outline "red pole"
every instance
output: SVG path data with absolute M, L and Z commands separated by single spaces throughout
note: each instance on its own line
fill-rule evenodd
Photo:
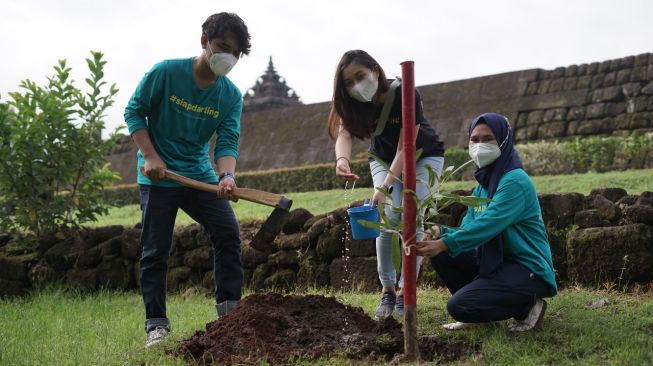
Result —
M 403 236 L 404 248 L 409 248 L 403 251 L 403 262 L 402 269 L 404 288 L 403 286 L 404 302 L 404 340 L 405 356 L 407 360 L 416 360 L 418 355 L 417 344 L 416 299 L 416 255 L 415 251 L 416 237 L 416 198 L 414 194 L 416 189 L 415 130 L 415 104 L 414 61 L 405 61 L 401 63 L 402 69 L 402 121 L 404 162 L 403 169 L 403 185 L 404 189 L 403 206 Z

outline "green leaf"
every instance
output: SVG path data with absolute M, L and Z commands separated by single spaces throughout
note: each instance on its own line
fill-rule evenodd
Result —
M 488 198 L 479 197 L 473 196 L 462 196 L 451 193 L 441 193 L 442 200 L 460 203 L 466 206 L 474 207 L 478 207 L 483 203 L 491 202 L 492 200 Z
M 429 165 L 425 165 L 425 169 L 427 170 L 428 178 L 428 182 L 427 186 L 429 187 L 433 187 L 435 184 L 438 176 L 436 171 Z
M 390 168 L 388 164 L 379 157 L 376 155 L 370 152 L 368 152 L 368 156 L 370 157 L 378 163 L 388 172 L 390 171 Z
M 419 149 L 417 149 L 415 153 L 415 161 L 418 161 L 423 153 L 423 149 L 421 148 Z
M 366 228 L 375 229 L 379 230 L 382 228 L 382 224 L 383 223 L 370 221 L 366 220 L 360 219 L 356 222 L 360 225 Z
M 396 272 L 400 273 L 401 269 L 402 257 L 402 253 L 399 234 L 396 233 L 392 235 L 391 245 L 392 247 L 392 260 L 393 266 Z
M 442 175 L 441 181 L 443 182 L 447 181 L 453 176 L 454 176 L 468 165 L 474 162 L 470 159 L 461 165 L 457 168 L 453 169 L 453 166 L 450 166 L 445 169 Z
M 375 187 L 375 189 L 381 192 L 386 198 L 387 199 L 391 199 L 392 196 L 391 195 L 385 187 L 381 186 L 379 187 Z

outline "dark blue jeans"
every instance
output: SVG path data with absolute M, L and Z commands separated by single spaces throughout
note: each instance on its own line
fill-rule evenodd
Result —
M 525 319 L 537 299 L 550 296 L 551 290 L 549 285 L 525 267 L 518 263 L 504 262 L 502 268 L 491 278 L 478 277 L 479 268 L 474 251 L 472 251 L 463 253 L 454 258 L 445 252 L 430 258 L 432 265 L 453 295 L 447 303 L 447 311 L 457 321 L 469 323 L 476 323 L 505 320 L 512 318 L 519 320 Z
M 240 234 L 239 226 L 228 200 L 218 199 L 215 194 L 184 187 L 178 188 L 140 185 L 142 217 L 142 231 L 141 235 L 142 253 L 140 261 L 141 287 L 145 307 L 146 317 L 145 327 L 147 332 L 160 325 L 170 329 L 170 323 L 166 315 L 166 304 L 167 266 L 177 212 L 179 207 L 207 230 L 213 245 L 214 263 L 215 295 L 217 303 L 229 300 L 240 300 L 243 281 L 243 268 L 241 259 Z

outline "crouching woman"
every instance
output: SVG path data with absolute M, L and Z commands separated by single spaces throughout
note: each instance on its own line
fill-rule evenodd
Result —
M 479 184 L 473 191 L 472 195 L 492 200 L 477 207 L 469 207 L 467 213 L 458 229 L 435 227 L 433 231 L 438 239 L 418 242 L 417 254 L 430 257 L 431 263 L 452 294 L 447 304 L 447 311 L 457 321 L 443 326 L 450 330 L 460 329 L 475 323 L 495 322 L 513 318 L 517 321 L 509 326 L 511 331 L 527 331 L 538 325 L 543 318 L 547 305 L 543 298 L 554 296 L 557 292 L 551 253 L 535 187 L 522 167 L 519 157 L 513 146 L 513 136 L 507 118 L 499 114 L 487 113 L 476 117 L 469 128 L 469 153 L 477 167 L 475 177 Z

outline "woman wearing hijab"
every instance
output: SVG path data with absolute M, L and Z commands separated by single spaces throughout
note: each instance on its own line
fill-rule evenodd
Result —
M 513 318 L 517 321 L 509 327 L 513 331 L 528 331 L 541 322 L 547 305 L 543 298 L 554 296 L 557 292 L 550 248 L 535 187 L 522 167 L 519 157 L 513 146 L 513 135 L 506 117 L 493 113 L 485 113 L 475 118 L 469 129 L 469 153 L 477 166 L 475 177 L 479 184 L 472 192 L 473 196 L 491 198 L 490 202 L 469 208 L 459 229 L 437 227 L 433 230 L 438 240 L 417 242 L 417 254 L 430 257 L 433 266 L 453 295 L 447 303 L 447 311 L 457 322 L 443 325 L 445 329 L 454 330 L 463 328 L 471 324 L 505 320 Z

